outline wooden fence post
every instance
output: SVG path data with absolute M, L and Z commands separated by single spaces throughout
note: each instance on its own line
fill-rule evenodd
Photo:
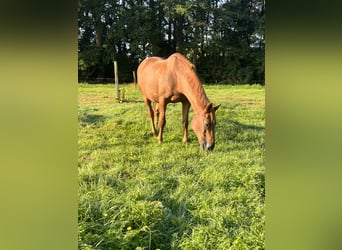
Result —
M 135 71 L 131 72 L 133 73 L 133 79 L 134 87 L 136 87 L 136 82 L 137 84 L 136 77 L 136 72 Z
M 120 99 L 120 94 L 119 85 L 118 74 L 117 61 L 114 61 L 114 77 L 115 81 L 116 93 L 116 99 Z

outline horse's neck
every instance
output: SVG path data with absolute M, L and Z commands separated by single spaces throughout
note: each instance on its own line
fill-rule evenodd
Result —
M 197 79 L 194 81 L 190 81 L 184 89 L 184 94 L 187 98 L 189 101 L 195 113 L 201 113 L 210 102 L 204 90 L 204 89 L 200 83 Z

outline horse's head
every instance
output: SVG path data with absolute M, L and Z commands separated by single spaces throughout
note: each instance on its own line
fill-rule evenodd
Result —
M 213 107 L 212 103 L 209 103 L 201 114 L 196 114 L 193 119 L 192 122 L 192 127 L 195 132 L 199 142 L 200 146 L 203 150 L 213 150 L 215 145 L 215 129 L 216 121 L 215 112 L 220 106 L 220 105 Z

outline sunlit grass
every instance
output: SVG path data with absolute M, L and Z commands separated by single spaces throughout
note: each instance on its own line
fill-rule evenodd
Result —
M 186 145 L 182 143 L 181 104 L 169 104 L 167 108 L 166 125 L 163 144 L 159 145 L 156 138 L 150 135 L 151 128 L 140 92 L 131 84 L 121 85 L 121 101 L 115 100 L 115 85 L 89 85 L 81 84 L 79 88 L 79 156 L 78 162 L 79 196 L 79 249 L 86 249 L 264 249 L 264 202 L 265 196 L 264 135 L 265 131 L 264 88 L 257 85 L 228 86 L 222 85 L 204 85 L 206 92 L 211 101 L 222 106 L 217 112 L 216 145 L 214 151 L 210 153 L 201 151 L 193 131 L 189 130 L 190 143 Z

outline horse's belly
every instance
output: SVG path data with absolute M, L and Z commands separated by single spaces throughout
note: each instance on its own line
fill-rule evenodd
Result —
M 183 95 L 172 95 L 170 101 L 175 103 L 176 102 L 180 102 L 184 100 L 185 96 Z

